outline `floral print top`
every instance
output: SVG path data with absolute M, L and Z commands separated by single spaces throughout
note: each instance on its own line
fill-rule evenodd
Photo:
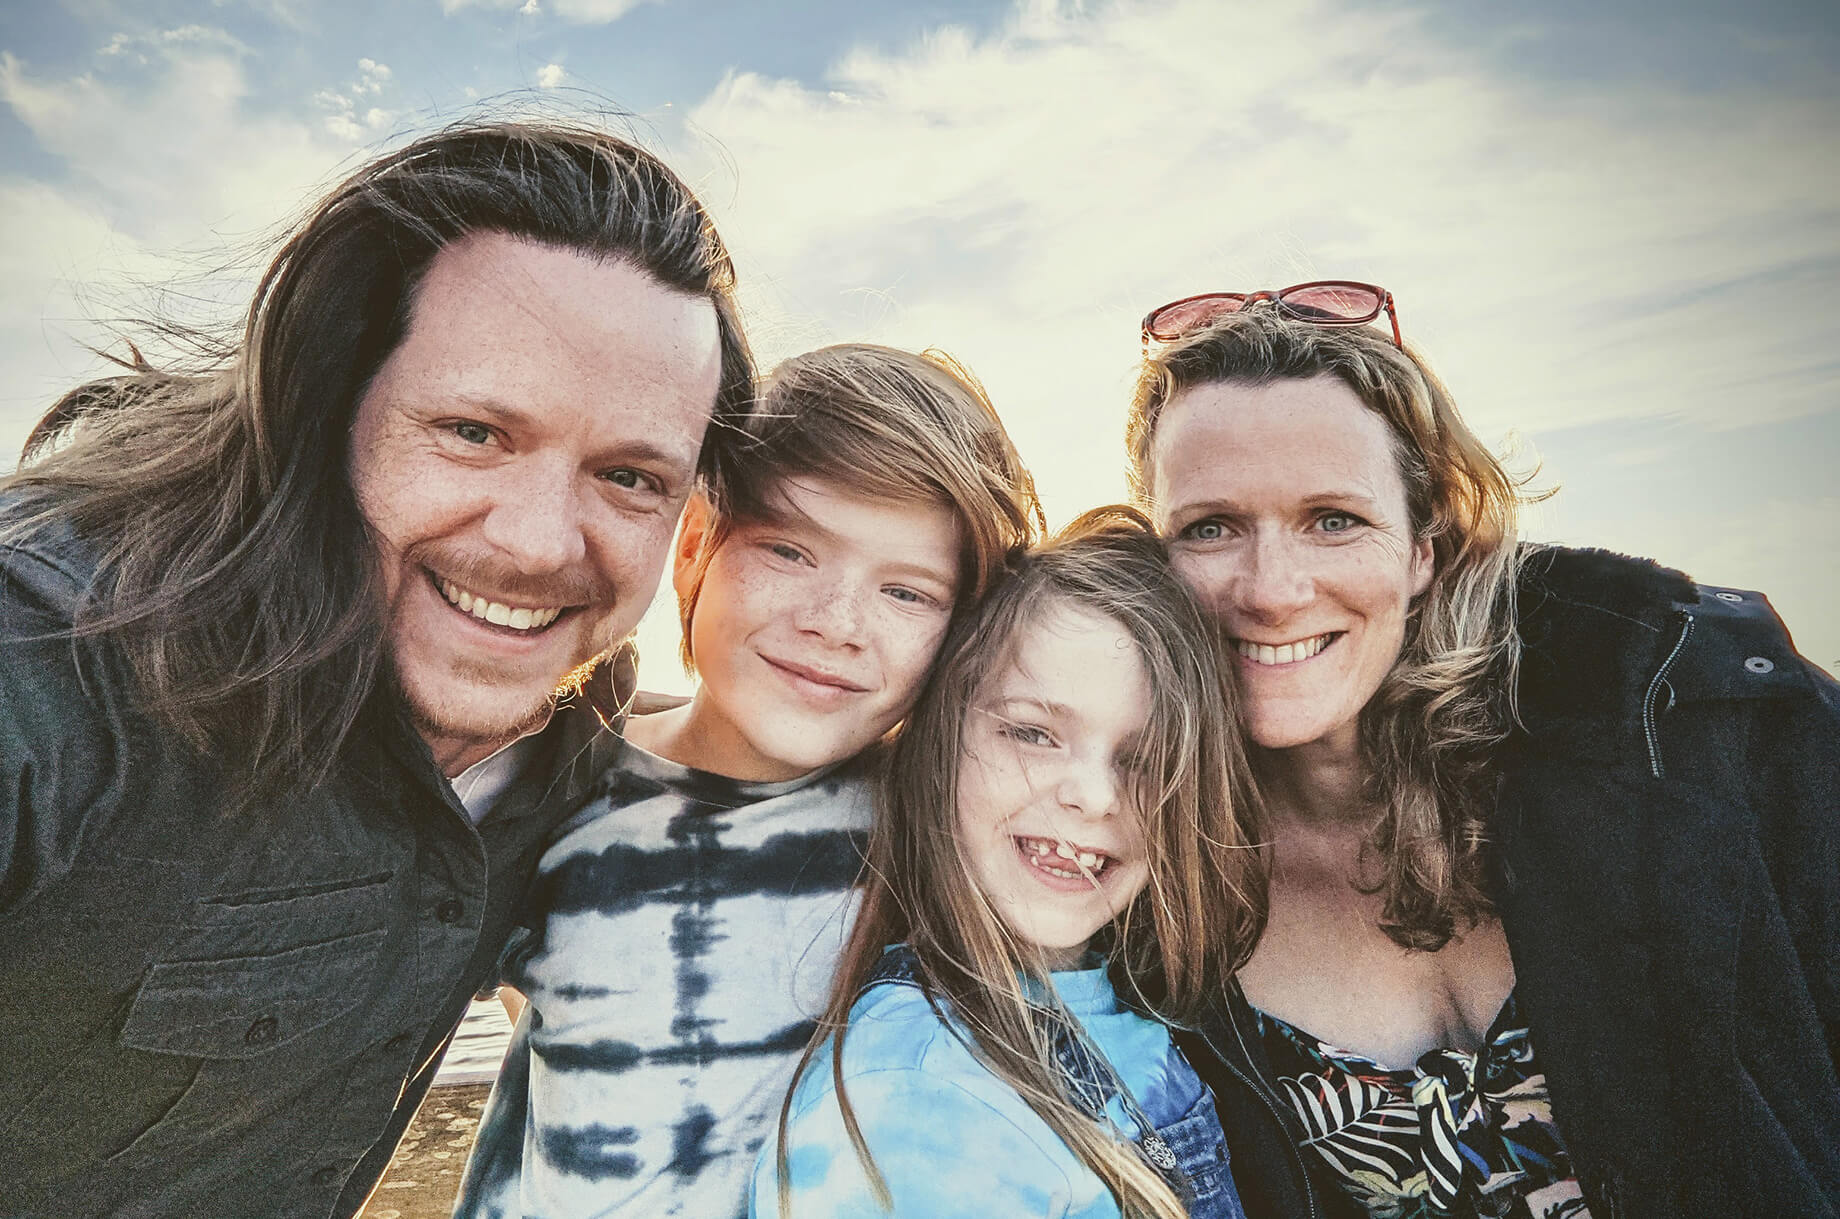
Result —
M 1310 1150 L 1373 1219 L 1589 1219 L 1589 1213 L 1552 1115 L 1545 1077 L 1537 1065 L 1528 1032 L 1511 994 L 1490 1028 L 1479 1054 L 1439 1048 L 1424 1054 L 1413 1068 L 1394 1069 L 1325 1043 L 1275 1017 L 1259 1012 L 1259 1032 L 1271 1063 L 1278 1092 L 1302 1122 Z

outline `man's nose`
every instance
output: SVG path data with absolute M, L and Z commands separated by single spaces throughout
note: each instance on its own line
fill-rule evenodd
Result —
M 517 478 L 508 478 L 495 489 L 494 498 L 485 518 L 484 538 L 519 571 L 534 575 L 562 570 L 581 561 L 587 552 L 580 491 L 566 475 L 534 466 Z

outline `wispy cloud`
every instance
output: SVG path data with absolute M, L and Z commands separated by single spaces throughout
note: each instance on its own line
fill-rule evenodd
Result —
M 366 57 L 358 61 L 358 77 L 339 88 L 324 89 L 315 93 L 314 100 L 324 113 L 327 130 L 338 139 L 353 143 L 375 139 L 389 132 L 399 119 L 400 113 L 377 103 L 391 85 L 393 73 L 387 65 Z
M 644 3 L 658 3 L 662 0 L 440 0 L 443 12 L 450 15 L 465 9 L 481 9 L 516 12 L 528 16 L 537 16 L 546 10 L 565 21 L 580 24 L 610 24 Z

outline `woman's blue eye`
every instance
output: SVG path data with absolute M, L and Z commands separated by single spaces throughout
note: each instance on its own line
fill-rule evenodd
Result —
M 1218 540 L 1224 536 L 1224 526 L 1218 520 L 1204 520 L 1190 525 L 1182 532 L 1187 536 L 1195 540 L 1204 541 Z
M 458 437 L 470 444 L 481 445 L 488 443 L 491 438 L 490 429 L 481 424 L 469 422 L 464 422 L 454 425 L 453 430 Z

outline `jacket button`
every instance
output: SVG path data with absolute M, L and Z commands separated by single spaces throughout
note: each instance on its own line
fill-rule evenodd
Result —
M 460 921 L 464 912 L 464 907 L 458 899 L 448 898 L 437 904 L 434 910 L 436 919 L 445 924 L 453 924 Z
M 1744 601 L 1739 594 L 1727 592 L 1718 592 L 1713 595 L 1718 599 L 1735 603 Z
M 1746 670 L 1754 674 L 1767 674 L 1773 671 L 1775 665 L 1768 657 L 1754 656 L 1744 660 L 1744 666 Z
M 259 1046 L 272 1043 L 277 1039 L 279 1031 L 278 1020 L 272 1016 L 264 1016 L 254 1020 L 245 1033 L 244 1040 L 249 1046 Z

